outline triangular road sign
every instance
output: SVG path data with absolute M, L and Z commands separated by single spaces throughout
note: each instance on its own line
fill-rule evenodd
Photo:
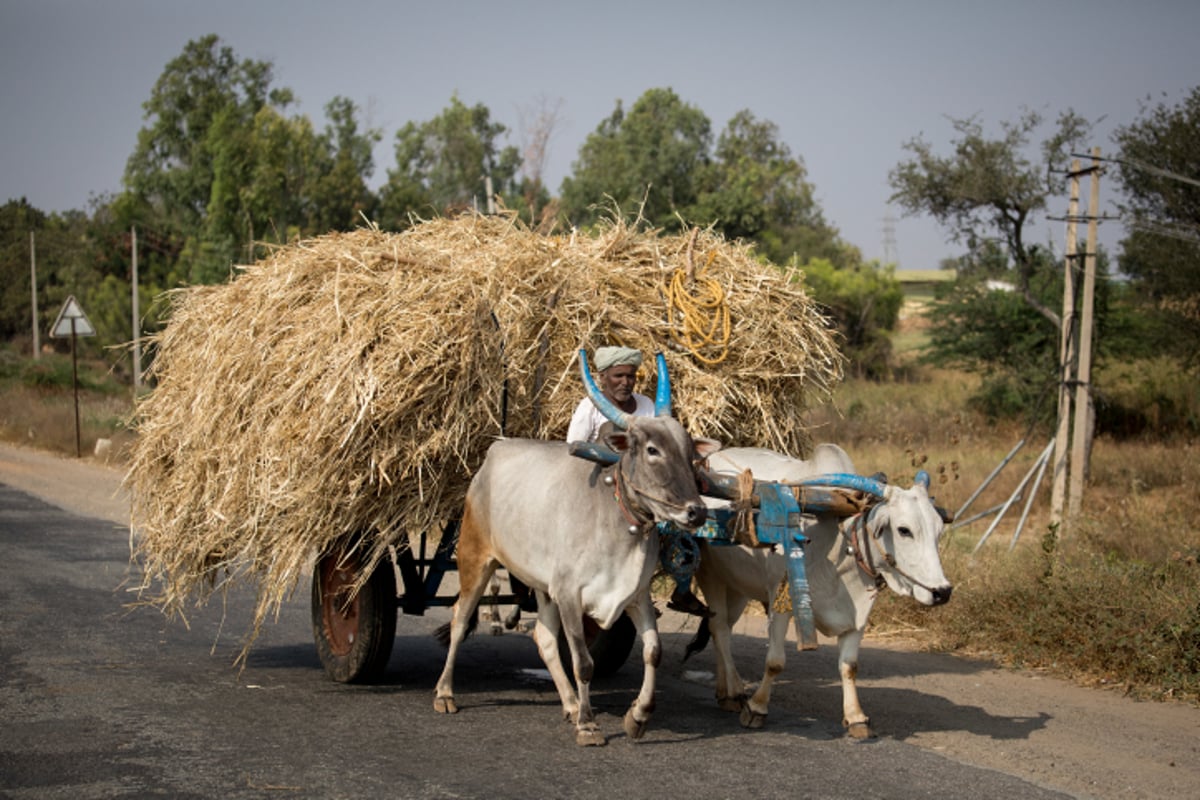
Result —
M 97 333 L 73 295 L 67 299 L 50 331 L 50 337 L 55 338 L 69 337 L 73 335 L 82 337 L 93 336 Z

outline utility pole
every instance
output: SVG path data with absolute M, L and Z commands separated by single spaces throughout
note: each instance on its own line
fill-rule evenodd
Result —
M 131 265 L 132 345 L 133 381 L 134 394 L 136 398 L 141 386 L 140 318 L 138 284 L 139 280 L 138 271 L 138 252 L 136 226 L 131 228 L 131 248 L 132 252 Z
M 1080 187 L 1079 186 L 1080 162 L 1076 158 L 1070 165 L 1070 193 L 1066 224 L 1066 237 L 1064 261 L 1064 280 L 1063 309 L 1061 318 L 1060 371 L 1057 421 L 1052 478 L 1051 513 L 1050 524 L 1061 524 L 1066 497 L 1072 392 L 1071 379 L 1075 359 L 1074 348 L 1075 308 L 1075 282 L 1077 251 L 1077 223 Z
M 40 356 L 40 339 L 38 313 L 35 247 L 35 233 L 31 229 L 30 236 L 31 295 L 32 305 L 32 355 L 34 360 L 38 360 Z
M 1095 146 L 1092 150 L 1092 159 L 1087 238 L 1086 246 L 1078 365 L 1075 399 L 1075 414 L 1068 499 L 1068 527 L 1072 526 L 1081 509 L 1085 477 L 1088 471 L 1088 457 L 1090 450 L 1092 407 L 1090 382 L 1097 234 L 1099 208 L 1100 148 Z

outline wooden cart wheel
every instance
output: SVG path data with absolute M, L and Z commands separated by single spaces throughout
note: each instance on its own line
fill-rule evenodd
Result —
M 392 565 L 386 561 L 380 564 L 357 594 L 351 598 L 350 591 L 358 577 L 359 563 L 357 554 L 342 558 L 341 548 L 321 555 L 314 568 L 311 601 L 311 611 L 315 641 L 319 657 L 328 675 L 337 682 L 368 682 L 381 676 L 387 667 L 394 641 L 397 612 L 396 588 Z
M 584 629 L 589 652 L 594 662 L 593 681 L 609 677 L 616 673 L 627 661 L 637 636 L 636 626 L 627 615 L 622 614 L 609 630 L 602 629 L 589 617 L 584 617 Z M 573 667 L 565 636 L 560 634 L 559 643 L 560 656 L 568 676 L 573 676 Z

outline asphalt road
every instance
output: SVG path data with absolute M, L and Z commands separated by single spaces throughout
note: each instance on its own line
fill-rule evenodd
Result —
M 777 700 L 765 730 L 746 731 L 713 704 L 711 687 L 675 663 L 689 633 L 664 632 L 667 653 L 652 725 L 645 739 L 633 743 L 621 733 L 621 716 L 636 691 L 641 669 L 636 657 L 593 694 L 608 747 L 577 748 L 529 637 L 477 635 L 465 645 L 455 681 L 461 713 L 445 717 L 432 711 L 433 690 L 443 653 L 428 633 L 447 616 L 439 609 L 424 617 L 402 616 L 387 678 L 378 686 L 332 684 L 321 669 L 312 640 L 305 586 L 258 640 L 243 671 L 231 666 L 250 617 L 252 598 L 245 592 L 193 612 L 186 626 L 149 608 L 130 608 L 127 530 L 111 521 L 76 515 L 0 483 L 0 796 L 13 798 L 196 797 L 598 798 L 603 797 L 739 798 L 750 797 L 893 798 L 945 797 L 1036 798 L 1065 796 L 999 772 L 971 767 L 885 735 L 865 743 L 844 738 L 839 721 L 827 714 L 837 687 L 825 685 L 823 710 L 798 701 Z M 694 669 L 712 669 L 703 653 Z

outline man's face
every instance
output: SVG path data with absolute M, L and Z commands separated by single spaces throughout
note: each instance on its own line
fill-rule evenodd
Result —
M 631 398 L 636 380 L 637 367 L 630 365 L 620 365 L 611 367 L 600 373 L 600 387 L 603 393 L 612 400 L 621 403 L 626 402 Z

